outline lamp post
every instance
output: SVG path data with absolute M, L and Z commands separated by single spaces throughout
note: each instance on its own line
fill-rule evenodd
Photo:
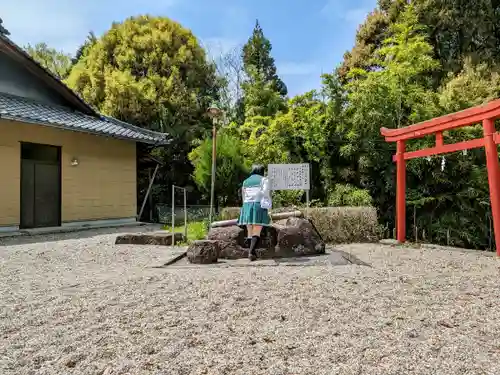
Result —
M 212 104 L 207 110 L 207 114 L 212 120 L 213 125 L 212 132 L 212 160 L 211 183 L 210 205 L 209 220 L 209 224 L 211 224 L 213 218 L 214 196 L 215 185 L 216 165 L 216 144 L 217 130 L 216 125 L 219 118 L 223 112 L 216 104 Z

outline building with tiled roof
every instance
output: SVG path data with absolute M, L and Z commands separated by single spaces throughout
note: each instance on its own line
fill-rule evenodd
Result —
M 0 32 L 0 169 L 2 173 L 2 181 L 0 185 L 0 232 L 29 228 L 83 225 L 94 223 L 123 223 L 136 220 L 137 210 L 137 143 L 155 146 L 168 145 L 168 138 L 166 134 L 148 130 L 99 114 L 64 84 L 33 60 L 4 33 Z

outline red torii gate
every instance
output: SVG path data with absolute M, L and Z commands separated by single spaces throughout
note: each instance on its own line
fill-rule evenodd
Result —
M 464 150 L 485 147 L 491 207 L 497 255 L 500 256 L 500 170 L 497 147 L 500 142 L 500 134 L 495 131 L 494 119 L 500 118 L 500 98 L 484 105 L 470 108 L 465 110 L 426 121 L 403 128 L 393 129 L 381 128 L 381 133 L 387 142 L 396 142 L 397 147 L 396 153 L 393 157 L 397 167 L 396 198 L 396 221 L 397 239 L 400 243 L 405 241 L 406 231 L 406 200 L 405 196 L 406 186 L 406 160 L 454 152 Z M 483 126 L 483 138 L 476 139 L 450 144 L 445 144 L 443 138 L 443 132 L 449 130 L 476 124 L 481 122 Z M 409 140 L 423 137 L 428 135 L 436 135 L 435 146 L 417 151 L 405 152 L 405 143 Z

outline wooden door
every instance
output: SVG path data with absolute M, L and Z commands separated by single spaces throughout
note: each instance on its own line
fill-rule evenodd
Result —
M 61 184 L 60 161 L 60 148 L 52 146 L 33 144 L 22 144 L 21 161 L 21 220 L 20 227 L 25 228 L 52 227 L 61 225 Z

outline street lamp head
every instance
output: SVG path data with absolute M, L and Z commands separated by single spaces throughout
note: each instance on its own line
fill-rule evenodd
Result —
M 222 114 L 222 110 L 218 107 L 216 103 L 213 103 L 207 110 L 207 112 L 208 116 L 212 118 L 216 118 L 220 116 Z

